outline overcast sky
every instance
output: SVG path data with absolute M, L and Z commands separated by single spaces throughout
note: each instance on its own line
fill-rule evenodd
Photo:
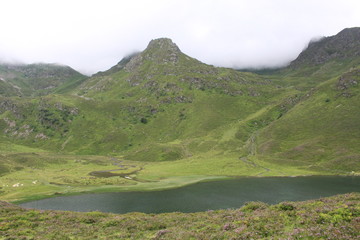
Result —
M 150 40 L 161 37 L 170 37 L 183 52 L 206 63 L 221 66 L 241 68 L 250 67 L 271 67 L 283 65 L 294 59 L 313 37 L 334 35 L 345 28 L 360 26 L 360 0 L 354 0 L 220 0 L 215 1 L 207 0 L 51 0 L 0 0 L 0 59 L 4 61 L 18 61 L 26 63 L 45 62 L 66 64 L 86 74 L 90 74 L 107 69 L 119 62 L 121 58 L 133 52 L 144 50 Z

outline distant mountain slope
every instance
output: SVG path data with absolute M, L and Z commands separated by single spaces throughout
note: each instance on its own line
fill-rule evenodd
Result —
M 308 46 L 295 60 L 291 62 L 290 67 L 296 68 L 303 67 L 307 65 L 317 65 L 326 63 L 332 60 L 341 60 L 346 61 L 350 60 L 354 58 L 360 57 L 360 26 L 355 28 L 348 28 L 343 30 L 336 35 L 335 36 L 325 37 L 317 41 L 310 42 Z
M 258 157 L 269 160 L 278 164 L 290 164 L 305 168 L 314 169 L 324 168 L 346 172 L 352 171 L 357 172 L 360 170 L 360 103 L 360 64 L 359 67 L 350 70 L 315 87 L 306 94 L 304 99 L 281 118 L 260 131 L 258 137 Z
M 17 96 L 21 95 L 20 87 L 19 87 L 11 82 L 6 80 L 2 77 L 0 77 L 0 95 L 3 96 Z
M 0 85 L 0 92 L 2 96 L 29 96 L 44 95 L 56 91 L 60 91 L 71 84 L 75 86 L 87 77 L 67 66 L 52 64 L 31 64 L 27 65 L 17 64 L 0 64 L 0 78 L 2 82 Z
M 358 172 L 360 165 L 360 130 L 359 126 L 360 118 L 359 112 L 360 106 L 359 92 L 360 76 L 360 28 L 345 29 L 334 36 L 324 38 L 315 42 L 311 42 L 307 48 L 286 68 L 270 76 L 272 78 L 280 78 L 285 85 L 298 90 L 302 93 L 301 99 L 287 114 L 260 130 L 257 136 L 257 157 L 281 165 L 291 164 L 300 168 L 315 169 L 322 168 L 346 172 L 351 171 Z
M 231 69 L 219 68 L 204 64 L 182 53 L 178 47 L 169 39 L 158 39 L 150 42 L 148 47 L 142 52 L 122 61 L 116 66 L 105 72 L 97 74 L 81 83 L 78 87 L 68 89 L 73 95 L 52 95 L 27 101 L 12 99 L 7 101 L 2 110 L 3 130 L 7 139 L 12 139 L 18 143 L 52 150 L 93 154 L 118 153 L 123 152 L 130 159 L 151 161 L 180 159 L 190 154 L 190 144 L 194 152 L 203 152 L 217 144 L 215 139 L 223 134 L 219 132 L 206 139 L 211 132 L 244 118 L 269 104 L 276 104 L 285 90 L 265 79 L 252 73 L 242 73 Z M 171 144 L 178 139 L 183 139 L 187 144 Z M 209 145 L 201 151 L 195 145 Z M 245 141 L 248 131 L 243 132 Z
M 77 94 L 90 97 L 102 96 L 106 98 L 114 98 L 122 92 L 136 89 L 150 92 L 160 98 L 168 96 L 173 91 L 175 95 L 179 95 L 186 90 L 196 89 L 201 91 L 211 89 L 215 91 L 231 95 L 256 95 L 261 88 L 257 87 L 259 85 L 270 85 L 265 80 L 253 74 L 247 73 L 241 73 L 231 69 L 217 68 L 200 62 L 182 53 L 180 50 L 170 39 L 163 38 L 151 41 L 146 49 L 142 52 L 125 58 L 116 65 L 107 71 L 95 75 L 86 81 L 79 88 Z
M 345 30 L 333 37 L 329 37 L 311 45 L 286 69 L 267 75 L 240 72 L 226 68 L 219 68 L 205 64 L 182 53 L 177 45 L 167 38 L 152 40 L 144 51 L 125 58 L 112 68 L 86 79 L 70 69 L 44 70 L 45 66 L 36 66 L 36 71 L 25 68 L 5 68 L 3 87 L 14 93 L 18 93 L 15 84 L 29 95 L 35 96 L 49 92 L 53 94 L 30 98 L 0 97 L 0 141 L 54 152 L 78 154 L 119 155 L 128 160 L 154 162 L 163 162 L 171 173 L 176 167 L 175 160 L 198 161 L 225 169 L 232 164 L 250 172 L 256 169 L 269 175 L 282 173 L 279 169 L 288 167 L 311 171 L 344 173 L 359 170 L 359 133 L 359 79 L 358 28 Z M 23 79 L 33 79 L 35 86 L 27 86 Z M 210 168 L 205 174 L 215 170 Z M 335 52 L 325 51 L 330 48 Z M 4 167 L 8 171 L 12 168 Z
M 345 29 L 334 36 L 326 37 L 314 42 L 310 42 L 308 46 L 295 60 L 291 62 L 289 66 L 280 70 L 273 72 L 274 78 L 282 78 L 283 83 L 287 86 L 294 86 L 303 90 L 308 90 L 329 79 L 337 77 L 352 68 L 357 68 L 360 64 L 360 27 Z

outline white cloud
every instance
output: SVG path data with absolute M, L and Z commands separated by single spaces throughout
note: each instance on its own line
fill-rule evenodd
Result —
M 66 64 L 84 72 L 91 73 L 106 69 L 117 63 L 123 56 L 136 50 L 143 50 L 151 39 L 162 37 L 171 37 L 185 53 L 202 61 L 211 64 L 234 67 L 257 67 L 281 65 L 295 58 L 311 38 L 324 35 L 333 35 L 347 27 L 360 26 L 360 2 L 356 0 L 330 1 L 320 0 L 305 0 L 301 1 L 289 0 L 244 0 L 240 1 L 222 0 L 215 1 L 207 0 L 192 1 L 188 0 L 134 0 L 130 1 L 110 0 L 61 0 L 22 0 L 1 0 L 0 19 L 0 59 L 30 62 L 56 62 Z

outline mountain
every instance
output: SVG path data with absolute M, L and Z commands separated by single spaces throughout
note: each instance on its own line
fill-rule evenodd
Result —
M 264 81 L 259 81 L 255 75 L 240 73 L 230 69 L 218 68 L 204 64 L 182 53 L 180 50 L 170 39 L 163 38 L 151 41 L 146 49 L 142 52 L 123 59 L 118 64 L 107 71 L 95 75 L 82 84 L 77 94 L 88 96 L 104 95 L 100 92 L 105 92 L 112 95 L 118 94 L 122 87 L 118 89 L 118 85 L 126 83 L 128 87 L 145 89 L 159 95 L 161 91 L 169 92 L 173 91 L 178 92 L 182 92 L 186 89 L 191 88 L 204 90 L 207 89 L 213 89 L 227 94 L 238 95 L 248 94 L 250 92 L 241 92 L 241 89 L 251 85 L 252 88 L 257 85 L 268 84 Z M 121 72 L 122 76 L 119 76 Z
M 290 67 L 295 68 L 303 67 L 305 65 L 318 65 L 326 63 L 330 61 L 336 60 L 347 61 L 360 57 L 360 26 L 355 28 L 348 28 L 343 30 L 336 35 L 335 36 L 325 37 L 317 41 L 311 41 L 308 46 L 295 60 L 291 62 Z
M 360 76 L 360 28 L 348 28 L 333 36 L 323 38 L 316 42 L 311 42 L 307 48 L 286 68 L 274 75 L 281 78 L 287 86 L 296 88 L 302 92 L 302 99 L 286 115 L 274 122 L 266 128 L 262 129 L 258 136 L 258 152 L 260 158 L 266 158 L 279 164 L 286 163 L 291 159 L 291 164 L 300 166 L 301 165 L 316 169 L 320 166 L 329 169 L 336 169 L 340 171 L 358 171 L 359 167 L 360 149 L 359 139 L 360 133 L 360 128 L 357 123 L 360 119 L 359 111 L 360 107 L 360 96 L 359 92 Z
M 6 81 L 1 81 L 5 93 L 0 98 L 0 175 L 11 185 L 11 179 L 27 179 L 36 176 L 45 184 L 39 185 L 38 192 L 78 192 L 96 188 L 107 189 L 118 188 L 144 190 L 178 186 L 220 176 L 279 176 L 317 174 L 359 174 L 360 155 L 359 98 L 360 67 L 358 28 L 353 28 L 311 44 L 286 68 L 265 74 L 258 74 L 211 66 L 185 55 L 176 44 L 167 38 L 153 39 L 144 50 L 126 57 L 110 69 L 87 78 L 66 67 L 44 65 L 13 67 L 1 66 L 0 76 Z M 15 188 L 7 188 L 2 195 L 14 199 L 28 198 L 27 191 L 19 191 Z
M 290 159 L 292 164 L 315 168 L 322 167 L 329 169 L 334 169 L 345 172 L 350 171 L 358 171 L 359 168 L 360 148 L 359 140 L 360 128 L 357 123 L 360 118 L 360 92 L 359 88 L 360 78 L 360 68 L 359 67 L 350 69 L 336 77 L 331 78 L 308 91 L 301 101 L 297 104 L 285 115 L 261 131 L 258 136 L 258 152 L 261 158 L 266 158 L 279 164 L 284 163 L 289 163 Z
M 106 147 L 112 146 L 112 152 L 121 152 L 125 150 L 130 150 L 126 156 L 130 159 L 151 161 L 180 159 L 191 154 L 187 145 L 203 144 L 203 138 L 216 129 L 239 119 L 264 106 L 275 98 L 272 94 L 284 92 L 272 83 L 254 74 L 248 73 L 240 73 L 232 69 L 218 68 L 202 63 L 186 55 L 168 38 L 152 40 L 144 51 L 122 61 L 116 66 L 83 82 L 73 93 L 89 101 L 100 101 L 102 106 L 106 105 L 108 120 L 104 118 L 102 122 L 109 122 L 110 117 L 112 124 L 123 126 L 114 131 L 114 126 L 110 126 L 101 138 L 106 139 L 118 139 L 117 141 L 107 143 Z M 217 144 L 213 136 L 206 140 L 209 149 Z M 173 144 L 169 142 L 183 138 L 188 143 Z M 100 143 L 93 142 L 90 147 L 98 152 L 104 150 L 94 147 Z M 95 139 L 101 136 L 98 132 L 89 139 Z M 98 142 L 104 142 L 100 138 Z
M 7 118 L 16 122 L 16 127 L 11 128 L 9 124 L 5 128 L 7 136 L 19 143 L 26 144 L 36 139 L 31 145 L 52 150 L 92 154 L 97 153 L 119 153 L 129 149 L 134 149 L 135 156 L 131 150 L 128 157 L 135 160 L 142 160 L 149 152 L 153 152 L 146 159 L 153 161 L 161 159 L 165 160 L 182 158 L 187 151 L 185 146 L 167 143 L 183 137 L 189 140 L 194 138 L 203 137 L 224 124 L 228 124 L 259 109 L 277 97 L 272 96 L 275 92 L 281 93 L 284 89 L 276 88 L 274 84 L 252 73 L 240 73 L 232 69 L 218 68 L 204 64 L 182 53 L 178 47 L 169 39 L 158 39 L 150 42 L 148 47 L 142 52 L 122 61 L 118 65 L 103 73 L 99 73 L 84 81 L 77 87 L 70 91 L 71 95 L 49 95 L 41 98 L 33 99 L 33 103 L 17 101 L 16 108 Z M 19 138 L 17 133 L 22 132 L 17 129 L 17 126 L 32 125 L 29 136 Z M 35 136 L 48 136 L 42 142 Z M 157 142 L 153 139 L 162 139 Z M 87 131 L 85 135 L 83 128 Z
M 360 64 L 360 44 L 359 40 L 360 34 L 360 27 L 345 29 L 334 36 L 324 37 L 316 41 L 311 41 L 306 49 L 303 50 L 295 60 L 290 63 L 288 67 L 281 69 L 269 74 L 278 76 L 276 78 L 284 78 L 287 86 L 293 86 L 299 89 L 308 90 L 330 79 L 338 76 L 352 68 L 357 68 Z
M 56 91 L 60 92 L 69 86 L 76 85 L 87 77 L 67 66 L 65 66 L 54 64 L 31 64 L 27 65 L 23 64 L 0 64 L 0 94 L 3 96 L 28 96 L 45 95 Z

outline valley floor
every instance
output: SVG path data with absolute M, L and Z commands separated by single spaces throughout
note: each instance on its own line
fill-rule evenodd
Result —
M 251 202 L 239 209 L 210 211 L 186 214 L 182 213 L 151 214 L 135 213 L 122 214 L 122 215 L 97 212 L 81 213 L 77 212 L 45 211 L 26 209 L 4 202 L 0 202 L 0 239 L 143 239 L 359 239 L 360 219 L 360 193 L 353 193 L 303 202 L 285 202 L 275 205 L 269 205 L 259 202 Z
M 26 167 L 0 176 L 0 200 L 15 202 L 21 202 L 61 195 L 77 194 L 87 192 L 145 191 L 175 188 L 202 181 L 218 180 L 238 176 L 287 176 L 340 174 L 336 172 L 322 171 L 309 168 L 305 168 L 286 166 L 280 166 L 250 158 L 243 159 L 235 155 L 221 155 L 213 154 L 198 156 L 170 162 L 137 162 L 124 160 L 122 157 L 96 156 L 60 155 L 41 152 L 43 153 L 25 153 L 3 154 L 2 157 L 13 164 L 17 161 L 28 161 L 31 167 Z M 44 164 L 45 160 L 51 163 Z

